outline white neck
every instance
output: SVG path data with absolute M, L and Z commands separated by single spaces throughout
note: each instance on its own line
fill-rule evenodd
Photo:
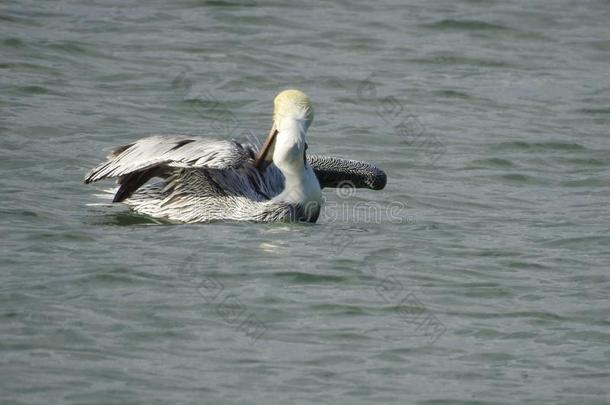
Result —
M 304 161 L 305 145 L 305 129 L 303 120 L 287 119 L 283 119 L 277 125 L 278 133 L 275 144 L 273 159 L 275 164 L 285 177 L 285 186 L 284 191 L 274 198 L 274 200 L 287 202 L 301 205 L 304 207 L 319 210 L 322 199 L 322 195 L 319 183 L 312 168 Z

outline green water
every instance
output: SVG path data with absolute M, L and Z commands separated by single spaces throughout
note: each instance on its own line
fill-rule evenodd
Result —
M 451 1 L 295 3 L 256 1 L 64 1 L 3 1 L 0 5 L 0 250 L 0 402 L 9 404 L 244 403 L 423 404 L 610 403 L 609 199 L 610 195 L 610 3 L 606 1 Z M 308 93 L 317 113 L 308 137 L 309 151 L 375 162 L 389 174 L 386 190 L 326 191 L 327 206 L 318 225 L 250 224 L 165 225 L 130 213 L 122 206 L 95 205 L 107 184 L 83 185 L 80 179 L 114 147 L 149 134 L 177 133 L 241 139 L 263 138 L 270 126 L 273 95 L 290 86 Z

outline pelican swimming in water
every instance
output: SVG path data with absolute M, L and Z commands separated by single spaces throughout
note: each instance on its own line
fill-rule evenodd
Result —
M 84 179 L 85 184 L 108 178 L 118 178 L 119 186 L 112 202 L 122 202 L 138 213 L 177 222 L 206 222 L 219 220 L 274 221 L 300 221 L 315 222 L 318 218 L 323 200 L 321 189 L 325 187 L 337 187 L 343 184 L 379 190 L 385 186 L 386 176 L 383 171 L 368 163 L 331 157 L 307 155 L 306 133 L 313 120 L 313 111 L 309 98 L 299 90 L 284 90 L 274 100 L 273 123 L 270 133 L 260 149 L 248 144 L 241 144 L 235 141 L 200 139 L 184 136 L 151 136 L 114 149 L 106 161 L 90 171 Z

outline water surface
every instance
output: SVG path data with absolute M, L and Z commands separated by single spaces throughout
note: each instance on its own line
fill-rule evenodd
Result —
M 497 403 L 609 403 L 610 397 L 609 243 L 610 5 L 607 1 L 452 1 L 294 3 L 258 1 L 4 1 L 0 9 L 0 141 L 2 262 L 0 276 L 0 391 L 6 403 Z M 318 225 L 248 224 L 166 225 L 129 213 L 124 207 L 95 205 L 107 184 L 84 186 L 80 179 L 113 147 L 150 134 L 193 134 L 239 140 L 262 139 L 270 127 L 272 97 L 287 86 L 304 90 L 315 103 L 316 117 L 309 136 L 310 151 L 375 162 L 389 173 L 385 191 L 326 192 L 327 208 Z

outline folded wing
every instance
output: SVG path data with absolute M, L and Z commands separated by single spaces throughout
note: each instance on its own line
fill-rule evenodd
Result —
M 328 187 L 332 188 L 346 186 L 358 188 L 367 188 L 375 190 L 380 190 L 385 187 L 387 180 L 385 172 L 374 165 L 366 162 L 318 155 L 308 155 L 307 159 L 315 173 L 322 188 Z

